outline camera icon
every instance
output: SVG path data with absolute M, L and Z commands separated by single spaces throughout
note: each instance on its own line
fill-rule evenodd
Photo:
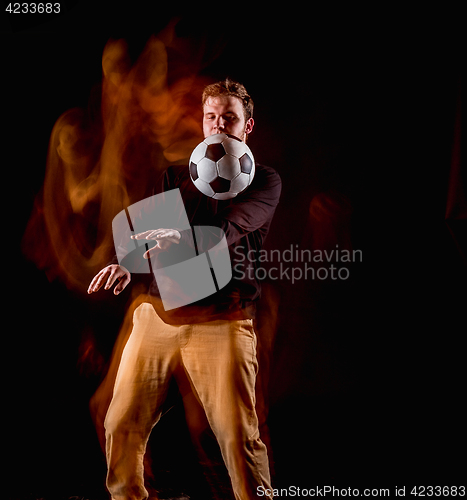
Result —
M 167 311 L 190 304 L 214 294 L 228 284 L 232 277 L 232 268 L 229 251 L 225 235 L 222 229 L 212 226 L 190 226 L 179 188 L 149 197 L 128 207 L 117 214 L 112 221 L 113 238 L 119 264 L 128 269 L 131 273 L 148 274 L 152 273 L 155 278 L 164 309 Z M 149 248 L 149 244 L 139 240 L 130 239 L 132 235 L 160 228 L 176 229 L 183 235 L 180 245 L 172 244 L 168 251 L 159 251 L 148 260 L 143 259 L 143 255 Z

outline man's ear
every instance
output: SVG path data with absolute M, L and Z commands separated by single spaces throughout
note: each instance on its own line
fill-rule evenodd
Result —
M 245 134 L 247 134 L 247 135 L 251 133 L 253 129 L 254 125 L 254 120 L 253 118 L 249 118 L 246 123 L 245 130 Z

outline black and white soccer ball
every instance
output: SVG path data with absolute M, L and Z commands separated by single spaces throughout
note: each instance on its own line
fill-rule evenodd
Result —
M 232 135 L 222 133 L 209 136 L 194 149 L 190 157 L 189 166 L 190 176 L 197 189 L 207 196 L 219 200 L 225 200 L 233 198 L 246 189 L 252 182 L 255 172 L 255 163 L 253 155 L 250 149 L 243 141 Z

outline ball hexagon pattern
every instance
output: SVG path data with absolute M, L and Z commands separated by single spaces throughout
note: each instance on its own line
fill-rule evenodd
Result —
M 253 155 L 250 149 L 243 141 L 232 135 L 222 133 L 209 136 L 194 149 L 190 157 L 189 166 L 190 177 L 199 191 L 208 196 L 218 200 L 225 200 L 233 198 L 245 190 L 252 182 L 255 172 L 255 163 Z

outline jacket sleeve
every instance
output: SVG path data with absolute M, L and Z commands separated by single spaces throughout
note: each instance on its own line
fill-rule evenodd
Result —
M 231 204 L 218 212 L 213 221 L 213 225 L 221 228 L 225 233 L 229 246 L 237 241 L 244 236 L 263 227 L 271 221 L 279 201 L 281 190 L 281 180 L 278 174 L 274 170 L 268 171 L 255 183 L 254 180 L 250 187 Z

